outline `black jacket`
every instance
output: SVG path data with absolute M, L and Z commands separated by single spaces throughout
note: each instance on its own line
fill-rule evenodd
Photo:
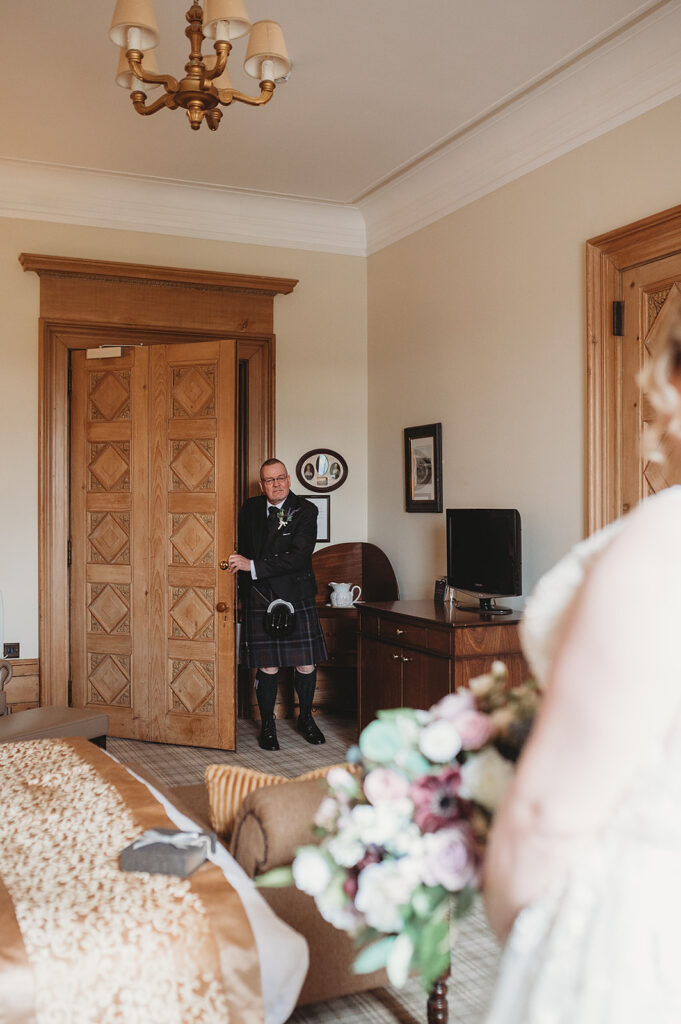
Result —
M 253 585 L 267 594 L 268 586 L 274 596 L 293 602 L 314 597 L 317 589 L 311 559 L 316 541 L 318 509 L 315 505 L 290 491 L 282 507 L 286 516 L 282 526 L 279 519 L 270 524 L 267 518 L 267 498 L 261 495 L 246 500 L 239 514 L 238 527 L 238 552 L 254 561 L 257 580 L 253 581 L 249 572 L 239 572 L 239 592 L 242 600 L 248 603 Z M 266 585 L 258 588 L 258 582 Z

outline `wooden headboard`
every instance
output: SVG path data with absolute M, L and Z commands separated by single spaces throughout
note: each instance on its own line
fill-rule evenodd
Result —
M 346 582 L 354 585 L 358 584 L 362 588 L 361 601 L 389 601 L 399 599 L 399 587 L 391 564 L 383 550 L 373 544 L 361 542 L 349 542 L 329 546 L 315 552 L 312 557 L 312 563 L 318 587 L 317 604 L 323 605 L 329 602 L 329 582 Z

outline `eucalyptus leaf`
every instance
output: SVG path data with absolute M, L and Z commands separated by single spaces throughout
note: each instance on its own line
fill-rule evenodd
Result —
M 364 757 L 372 761 L 382 764 L 390 763 L 399 752 L 402 745 L 401 734 L 396 724 L 388 720 L 376 719 L 369 724 L 362 732 L 360 739 L 360 748 Z
M 402 988 L 408 979 L 414 951 L 414 945 L 410 936 L 406 931 L 397 936 L 396 940 L 390 949 L 386 965 L 389 981 L 398 988 Z
M 473 887 L 469 886 L 462 890 L 456 897 L 455 904 L 454 915 L 455 919 L 461 919 L 469 913 L 475 900 L 476 891 Z
M 386 966 L 390 951 L 397 938 L 395 935 L 390 935 L 364 948 L 357 956 L 352 966 L 353 973 L 360 974 L 370 973 Z
M 406 708 L 392 708 L 390 709 L 382 709 L 377 712 L 378 718 L 382 720 L 388 720 L 400 718 L 405 719 L 411 719 L 418 721 L 417 713 L 414 709 Z
M 292 886 L 294 882 L 292 867 L 289 865 L 272 869 L 265 873 L 256 877 L 255 882 L 256 886 L 266 888 L 276 888 Z

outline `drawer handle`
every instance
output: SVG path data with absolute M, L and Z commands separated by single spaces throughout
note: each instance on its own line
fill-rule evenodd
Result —
M 413 658 L 408 657 L 404 656 L 401 660 L 405 663 L 413 661 Z
M 405 631 L 404 629 L 396 628 L 396 635 L 399 636 L 403 635 Z
M 402 660 L 402 656 L 398 653 L 393 653 L 392 658 L 394 660 Z

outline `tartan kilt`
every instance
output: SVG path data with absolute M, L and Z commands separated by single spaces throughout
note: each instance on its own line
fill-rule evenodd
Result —
M 264 624 L 268 603 L 261 600 L 252 590 L 248 606 L 242 609 L 240 659 L 240 665 L 251 668 L 292 666 L 314 664 L 327 660 L 328 654 L 316 607 L 316 599 L 310 598 L 293 602 L 296 618 L 294 632 L 283 638 L 273 638 L 265 631 Z

